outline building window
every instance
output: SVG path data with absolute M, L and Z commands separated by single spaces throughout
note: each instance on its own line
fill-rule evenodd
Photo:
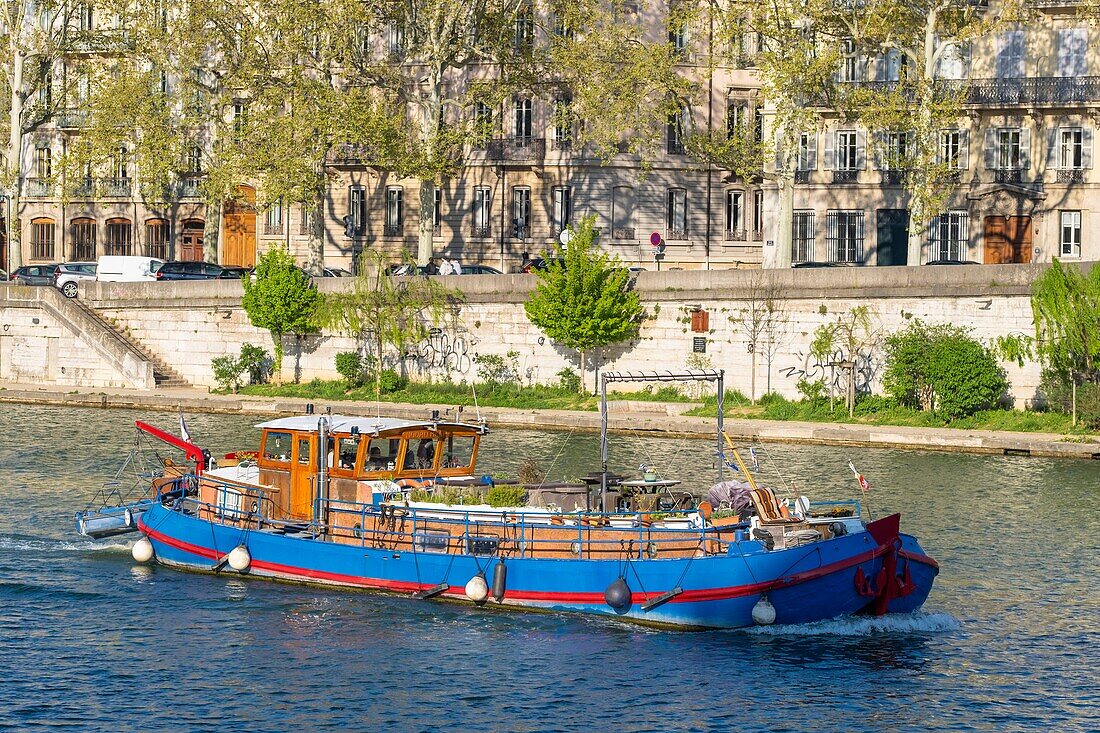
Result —
M 366 190 L 361 186 L 349 186 L 348 205 L 348 215 L 351 229 L 355 236 L 361 236 L 365 233 L 366 219 Z
M 524 2 L 520 7 L 517 12 L 515 23 L 514 44 L 514 49 L 518 52 L 524 52 L 529 51 L 533 48 L 534 32 L 534 22 L 532 6 L 530 2 Z
M 817 134 L 810 132 L 805 132 L 800 134 L 798 148 L 797 171 L 814 171 L 817 167 Z
M 386 214 L 384 236 L 400 236 L 402 233 L 403 217 L 403 189 L 400 187 L 388 187 L 386 191 Z
M 404 54 L 405 48 L 405 30 L 402 24 L 396 21 L 391 21 L 388 25 L 386 31 L 386 43 L 388 52 L 391 57 L 401 58 Z
M 304 204 L 299 206 L 299 235 L 311 235 L 312 233 L 314 218 L 314 212 Z
M 851 171 L 858 170 L 859 165 L 858 154 L 858 143 L 856 131 L 848 130 L 836 131 L 836 162 L 835 169 L 841 171 Z
M 233 103 L 233 116 L 232 120 L 234 135 L 238 137 L 243 133 L 247 122 L 247 104 L 241 100 Z
M 881 70 L 880 77 L 882 81 L 897 82 L 905 78 L 909 59 L 907 55 L 896 49 L 891 49 L 884 54 L 881 58 Z
M 908 169 L 909 132 L 889 132 L 885 134 L 882 166 L 883 170 L 904 170 Z
M 1021 147 L 1021 130 L 1016 128 L 1009 129 L 998 129 L 996 135 L 996 168 L 1000 170 L 1018 170 L 1022 168 Z
M 856 45 L 852 39 L 847 39 L 842 42 L 841 53 L 842 51 L 842 59 L 839 77 L 839 81 L 844 82 L 855 82 L 860 80 L 860 68 L 858 55 Z
M 668 40 L 674 54 L 681 55 L 685 53 L 688 43 L 688 36 L 687 23 L 682 8 L 675 2 L 670 4 L 668 23 Z
M 727 139 L 735 139 L 740 135 L 745 123 L 745 119 L 748 109 L 747 105 L 740 102 L 732 102 L 731 100 L 727 108 L 726 122 L 727 130 Z
M 574 122 L 572 107 L 572 97 L 562 97 L 555 100 L 554 107 L 554 143 L 557 148 L 566 149 L 572 146 Z
M 96 220 L 89 218 L 78 218 L 71 221 L 72 256 L 75 261 L 92 261 L 96 259 Z
M 1060 252 L 1062 257 L 1081 257 L 1082 231 L 1082 217 L 1080 211 L 1061 211 L 1060 216 L 1061 223 L 1060 246 Z
M 997 47 L 995 63 L 995 76 L 1000 79 L 1021 78 L 1025 76 L 1024 70 L 1025 52 L 1025 32 L 1020 30 L 1002 32 L 997 39 Z
M 36 148 L 35 153 L 35 176 L 40 179 L 48 179 L 52 177 L 52 151 L 49 146 L 45 145 Z
M 128 149 L 124 146 L 120 146 L 115 152 L 113 159 L 113 177 L 117 180 L 121 181 L 129 178 L 128 161 Z
M 930 260 L 966 260 L 969 236 L 968 229 L 968 214 L 964 211 L 950 211 L 933 218 L 929 230 Z
M 730 190 L 726 192 L 725 223 L 726 239 L 736 241 L 743 241 L 746 237 L 744 222 L 743 200 L 744 196 L 742 191 Z
M 684 154 L 684 131 L 685 111 L 682 107 L 680 112 L 669 114 L 666 124 L 666 149 L 669 154 Z
M 1064 128 L 1059 130 L 1059 138 L 1060 142 L 1058 159 L 1060 170 L 1079 170 L 1084 167 L 1083 148 L 1083 132 L 1081 128 Z
M 283 235 L 283 213 L 281 201 L 275 201 L 270 206 L 265 213 L 264 230 L 265 235 Z
M 553 192 L 551 232 L 551 237 L 557 237 L 563 231 L 570 226 L 572 214 L 571 199 L 571 191 L 570 187 L 560 186 L 553 188 Z
M 474 103 L 473 113 L 474 133 L 474 145 L 478 148 L 483 148 L 492 137 L 493 131 L 493 112 L 491 107 L 483 101 L 478 101 Z
M 763 236 L 764 222 L 764 194 L 763 190 L 755 190 L 753 193 L 753 241 L 761 241 Z
M 635 240 L 635 233 L 633 225 L 634 195 L 634 189 L 629 186 L 616 186 L 612 192 L 612 240 Z
M 967 166 L 966 132 L 955 129 L 945 130 L 940 133 L 939 150 L 939 162 L 945 164 L 952 170 L 964 170 Z
M 1057 31 L 1057 70 L 1056 75 L 1060 77 L 1082 77 L 1087 75 L 1087 28 L 1064 28 Z
M 38 218 L 31 221 L 32 258 L 36 260 L 54 260 L 54 248 L 55 234 L 54 220 L 47 218 Z
M 812 261 L 814 257 L 816 234 L 815 211 L 797 211 L 793 213 L 792 232 L 792 262 L 803 262 Z
M 78 23 L 79 31 L 90 31 L 94 29 L 94 9 L 92 4 L 88 2 L 84 2 L 77 5 Z
M 472 237 L 477 238 L 487 238 L 491 236 L 491 217 L 492 189 L 487 186 L 479 186 L 474 189 L 473 210 L 473 226 Z
M 169 223 L 163 219 L 148 219 L 146 225 L 147 256 L 165 260 L 170 259 L 170 232 Z
M 935 70 L 935 78 L 951 80 L 960 80 L 965 79 L 969 76 L 970 56 L 970 48 L 968 44 L 956 42 L 946 42 L 947 48 L 942 51 Z
M 550 25 L 552 34 L 556 37 L 570 40 L 574 38 L 575 34 L 573 29 L 564 15 L 557 11 L 551 10 L 551 23 Z
M 443 200 L 442 188 L 437 185 L 434 190 L 433 211 L 433 229 L 436 235 L 441 234 L 441 212 Z
M 106 255 L 132 255 L 132 225 L 130 220 L 118 218 L 119 219 L 108 219 L 106 223 Z
M 667 191 L 666 219 L 667 235 L 667 240 L 683 240 L 688 238 L 687 193 L 685 189 L 672 188 Z
M 199 174 L 202 170 L 202 148 L 198 145 L 193 145 L 188 148 L 187 159 L 186 163 L 188 172 L 192 174 Z
M 526 187 L 515 187 L 513 191 L 513 208 L 512 212 L 513 238 L 524 240 L 528 238 L 531 224 L 531 200 L 530 189 Z
M 514 101 L 514 136 L 516 140 L 525 143 L 531 140 L 533 136 L 533 101 L 529 98 L 519 98 Z
M 827 216 L 827 244 L 829 261 L 836 262 L 861 263 L 863 259 L 864 221 L 864 213 L 861 209 L 857 211 L 828 211 Z

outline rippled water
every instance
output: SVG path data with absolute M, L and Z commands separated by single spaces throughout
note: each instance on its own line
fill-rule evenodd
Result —
M 657 632 L 578 616 L 505 612 L 375 594 L 321 589 L 135 566 L 119 539 L 91 542 L 75 537 L 70 516 L 112 472 L 132 441 L 134 412 L 0 406 L 0 730 L 279 730 L 694 731 L 1099 730 L 1100 712 L 1094 659 L 1100 648 L 1100 463 L 771 445 L 769 454 L 786 478 L 800 477 L 816 498 L 841 498 L 853 491 L 849 457 L 873 484 L 868 497 L 875 516 L 894 510 L 944 568 L 922 614 L 897 618 L 843 620 L 801 627 L 702 633 Z M 482 468 L 513 474 L 526 455 L 556 476 L 580 476 L 598 467 L 598 439 L 593 435 L 500 430 L 488 437 L 481 455 Z M 614 467 L 633 472 L 640 461 L 700 476 L 693 489 L 708 484 L 713 456 L 712 443 L 622 436 L 613 440 Z M 253 445 L 252 418 L 192 415 L 190 433 L 217 453 Z M 170 428 L 174 415 L 142 415 Z

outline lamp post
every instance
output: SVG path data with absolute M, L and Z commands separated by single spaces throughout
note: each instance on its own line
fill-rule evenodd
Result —
M 11 257 L 12 239 L 11 235 L 12 227 L 10 203 L 10 198 L 6 192 L 0 192 L 0 197 L 3 201 L 5 213 L 5 228 L 3 234 L 5 241 L 4 257 L 3 268 L 9 278 L 11 275 Z

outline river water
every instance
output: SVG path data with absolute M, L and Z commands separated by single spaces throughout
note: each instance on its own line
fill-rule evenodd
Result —
M 189 731 L 223 730 L 746 731 L 1100 730 L 1100 704 L 1095 659 L 1100 650 L 1100 463 L 800 446 L 768 446 L 765 475 L 799 480 L 803 492 L 820 499 L 847 497 L 857 489 L 846 463 L 851 459 L 873 484 L 866 498 L 875 516 L 896 510 L 943 569 L 925 609 L 915 616 L 834 621 L 810 626 L 696 633 L 662 632 L 577 616 L 505 612 L 363 592 L 349 592 L 135 566 L 122 538 L 94 542 L 75 536 L 71 516 L 112 473 L 133 442 L 137 416 L 171 429 L 179 420 L 173 415 L 0 404 L 0 730 Z M 593 435 L 499 430 L 485 440 L 478 466 L 512 475 L 527 456 L 553 476 L 576 477 L 598 468 L 598 439 Z M 623 435 L 612 439 L 613 467 L 633 473 L 643 461 L 670 475 L 694 476 L 690 488 L 706 487 L 713 469 L 713 443 Z M 197 415 L 187 418 L 191 434 L 216 454 L 256 443 L 252 417 Z

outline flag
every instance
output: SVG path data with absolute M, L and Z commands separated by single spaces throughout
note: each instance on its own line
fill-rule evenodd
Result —
M 864 476 L 857 471 L 852 461 L 849 461 L 849 467 L 853 474 L 856 478 L 863 492 L 866 492 L 870 487 L 869 482 L 864 477 Z
M 186 441 L 190 443 L 192 440 L 187 427 L 181 407 L 179 413 L 180 431 L 181 437 Z

